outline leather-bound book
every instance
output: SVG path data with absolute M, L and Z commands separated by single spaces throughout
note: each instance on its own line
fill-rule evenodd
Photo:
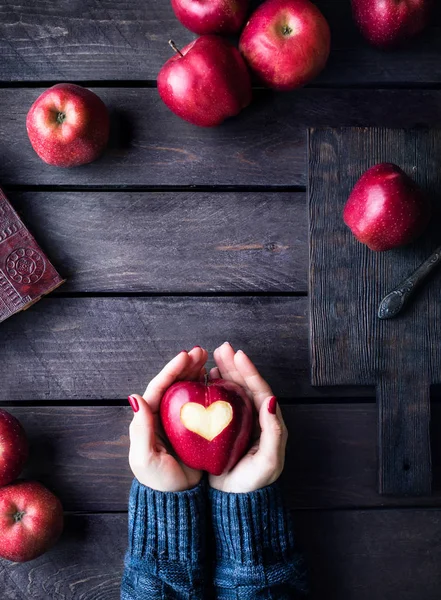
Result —
M 62 284 L 63 280 L 12 207 L 2 190 L 0 188 L 0 322 L 20 311 L 24 310 Z

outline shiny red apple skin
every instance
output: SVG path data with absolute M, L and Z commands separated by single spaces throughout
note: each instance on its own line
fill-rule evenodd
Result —
M 47 164 L 60 167 L 75 167 L 89 163 L 97 159 L 103 151 L 108 141 L 110 128 L 109 114 L 105 105 L 97 95 L 90 90 L 74 84 L 63 83 L 55 85 L 41 94 L 31 107 L 28 113 L 26 123 L 28 135 L 32 146 L 39 157 Z M 57 119 L 64 120 L 61 124 Z
M 419 237 L 428 225 L 431 214 L 431 204 L 428 196 L 413 180 L 396 165 L 389 163 L 382 163 L 374 166 L 364 173 L 355 186 L 344 208 L 344 221 L 357 239 L 375 251 L 385 251 L 405 245 Z
M 159 94 L 164 102 L 176 115 L 195 125 L 206 127 L 213 127 L 222 123 L 225 119 L 236 115 L 251 102 L 252 90 L 249 72 L 238 50 L 227 41 L 215 35 L 205 35 L 192 42 L 181 50 L 182 56 L 177 53 L 165 63 L 158 76 L 157 82 Z
M 433 0 L 352 0 L 352 8 L 354 19 L 364 37 L 372 44 L 381 48 L 390 48 L 401 44 L 419 34 L 429 23 L 430 15 L 434 5 Z
M 234 34 L 239 32 L 244 22 L 247 15 L 249 4 L 249 0 L 172 0 L 172 7 L 178 19 L 186 28 L 195 33 L 200 35 L 211 34 L 220 34 L 227 35 Z
M 232 469 L 246 451 L 249 446 L 253 423 L 253 406 L 245 391 L 235 383 L 221 379 L 211 380 L 206 384 L 192 381 L 177 382 L 167 390 L 161 402 L 160 409 L 161 421 L 165 432 L 177 455 L 188 466 L 195 469 L 207 471 L 214 475 L 219 475 Z M 180 417 L 182 406 L 189 402 L 197 403 L 207 407 L 218 401 L 224 401 L 231 404 L 233 411 L 233 419 L 219 435 L 210 441 L 187 429 L 181 421 Z
M 60 500 L 40 483 L 32 481 L 19 481 L 0 489 L 0 557 L 15 562 L 25 562 L 34 559 L 43 554 L 53 546 L 61 535 L 63 528 L 63 509 Z
M 304 86 L 315 78 L 325 67 L 330 51 L 331 36 L 328 23 L 317 7 L 308 0 L 266 0 L 251 16 L 244 29 L 240 39 L 239 48 L 251 69 L 264 84 L 273 89 L 284 91 Z
M 0 409 L 0 486 L 4 486 L 15 480 L 21 473 L 28 457 L 28 441 L 24 430 L 18 419 L 6 411 Z

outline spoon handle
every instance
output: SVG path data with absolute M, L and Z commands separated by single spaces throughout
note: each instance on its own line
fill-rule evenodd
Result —
M 389 319 L 397 316 L 406 305 L 412 296 L 414 292 L 437 266 L 441 263 L 441 245 L 434 252 L 431 256 L 418 267 L 415 271 L 384 298 L 380 304 L 377 316 L 381 319 Z

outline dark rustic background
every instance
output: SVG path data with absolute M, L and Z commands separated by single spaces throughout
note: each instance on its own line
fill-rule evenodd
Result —
M 60 496 L 68 513 L 66 531 L 55 550 L 26 565 L 0 562 L 1 600 L 117 600 L 126 540 L 126 508 L 131 477 L 127 462 L 127 426 L 132 415 L 125 399 L 129 392 L 142 392 L 148 379 L 176 352 L 200 343 L 211 351 L 226 339 L 250 353 L 281 399 L 291 436 L 283 483 L 287 501 L 294 512 L 299 542 L 310 564 L 314 600 L 438 600 L 441 581 L 441 452 L 439 390 L 433 389 L 434 496 L 415 499 L 382 498 L 376 494 L 376 412 L 372 388 L 313 388 L 310 383 L 308 337 L 306 180 L 307 176 L 307 127 L 323 126 L 441 127 L 441 9 L 426 34 L 403 50 L 386 53 L 369 48 L 352 24 L 349 0 L 317 0 L 333 30 L 333 50 L 327 70 L 308 88 L 283 95 L 256 89 L 254 104 L 239 117 L 214 130 L 202 130 L 180 121 L 160 102 L 154 79 L 169 54 L 168 38 L 183 46 L 193 36 L 176 22 L 168 1 L 64 0 L 10 0 L 0 5 L 0 184 L 68 282 L 60 291 L 0 326 L 0 402 L 21 419 L 32 441 L 32 458 L 25 474 L 42 480 Z M 61 81 L 83 83 L 97 91 L 112 112 L 111 147 L 97 163 L 68 171 L 43 165 L 31 149 L 25 130 L 25 115 L 43 88 Z
M 310 128 L 308 142 L 309 170 L 308 209 L 309 213 L 310 283 L 311 379 L 313 385 L 375 385 L 378 413 L 378 488 L 381 493 L 398 496 L 430 495 L 432 487 L 430 421 L 430 384 L 441 384 L 441 344 L 440 315 L 441 277 L 435 275 L 420 291 L 399 318 L 383 320 L 378 318 L 378 307 L 385 296 L 435 251 L 441 243 L 440 226 L 441 164 L 441 129 L 392 129 L 359 127 L 338 129 L 328 128 Z M 344 208 L 352 189 L 362 174 L 373 165 L 393 161 L 413 177 L 429 196 L 432 202 L 432 221 L 424 234 L 411 245 L 388 252 L 374 252 L 356 240 L 342 218 Z

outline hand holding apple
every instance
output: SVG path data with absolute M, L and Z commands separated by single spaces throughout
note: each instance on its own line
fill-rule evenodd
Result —
M 354 19 L 363 35 L 371 44 L 383 48 L 392 47 L 402 43 L 418 34 L 429 24 L 430 16 L 434 4 L 433 0 L 352 0 L 352 7 Z
M 232 470 L 219 476 L 209 475 L 209 482 L 212 487 L 223 492 L 236 493 L 248 493 L 267 486 L 275 482 L 283 471 L 286 445 L 288 434 L 280 409 L 267 382 L 263 379 L 247 355 L 241 351 L 235 352 L 229 343 L 225 343 L 214 352 L 215 361 L 218 366 L 211 371 L 210 376 L 216 380 L 221 376 L 225 381 L 234 382 L 247 392 L 252 401 L 259 416 L 259 423 L 252 444 L 247 453 L 243 456 Z
M 396 165 L 389 163 L 383 163 L 374 166 L 364 173 L 355 186 L 345 206 L 343 215 L 344 221 L 357 239 L 375 251 L 385 251 L 405 245 L 419 237 L 429 223 L 431 212 L 431 207 L 429 198 L 413 180 Z
M 4 486 L 15 480 L 20 474 L 28 457 L 28 441 L 24 430 L 19 421 L 12 415 L 6 411 L 0 409 L 0 486 Z
M 61 167 L 73 167 L 92 162 L 101 154 L 108 141 L 110 128 L 108 111 L 101 99 L 92 91 L 74 84 L 63 83 L 51 87 L 39 96 L 28 112 L 26 123 L 28 135 L 33 148 L 40 158 L 48 164 Z
M 249 66 L 263 83 L 272 88 L 279 90 L 290 90 L 305 85 L 316 77 L 325 66 L 330 52 L 330 31 L 327 21 L 317 7 L 308 0 L 266 0 L 251 16 L 244 29 L 240 39 L 239 48 Z
M 186 490 L 196 486 L 203 475 L 200 471 L 189 468 L 174 456 L 169 442 L 165 435 L 161 425 L 159 414 L 160 402 L 167 389 L 177 381 L 182 380 L 198 381 L 204 372 L 204 366 L 208 355 L 206 351 L 196 346 L 191 352 L 183 351 L 170 361 L 156 377 L 151 381 L 142 397 L 135 394 L 129 397 L 129 401 L 135 413 L 130 428 L 130 443 L 129 462 L 133 473 L 140 483 L 153 489 L 164 492 L 176 492 Z
M 57 541 L 63 530 L 63 511 L 62 506 L 58 498 L 38 482 L 28 481 L 19 481 L 0 489 L 0 557 L 15 562 L 24 562 L 35 559 L 51 548 Z
M 160 96 L 169 109 L 183 119 L 198 126 L 209 127 L 217 126 L 229 117 L 235 116 L 250 103 L 252 95 L 250 76 L 246 66 L 238 50 L 227 41 L 215 35 L 205 35 L 192 42 L 179 51 L 172 41 L 170 43 L 177 53 L 166 62 L 159 73 L 157 83 Z
M 177 17 L 182 24 L 191 31 L 200 35 L 216 33 L 227 35 L 233 34 L 239 31 L 245 20 L 250 0 L 172 0 L 172 7 Z

